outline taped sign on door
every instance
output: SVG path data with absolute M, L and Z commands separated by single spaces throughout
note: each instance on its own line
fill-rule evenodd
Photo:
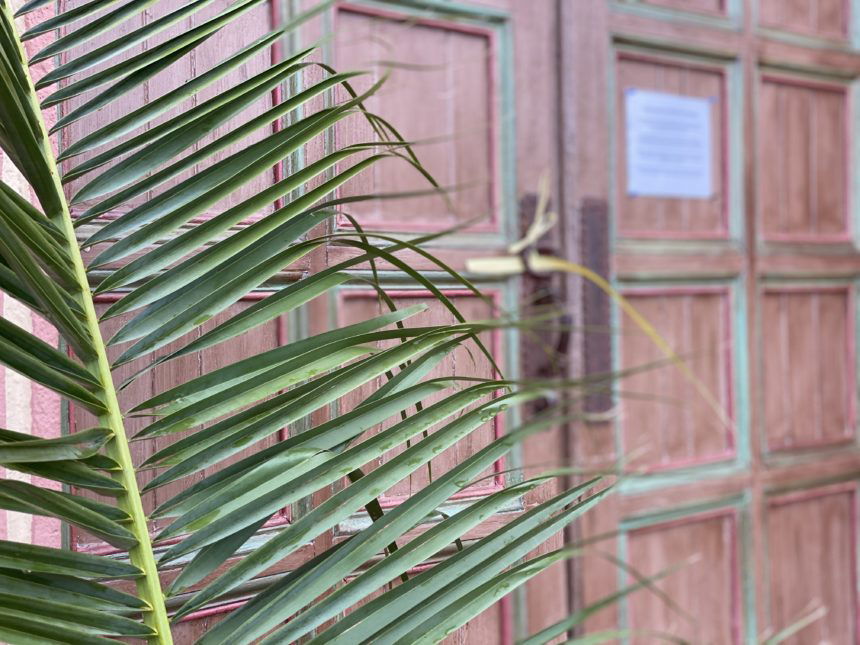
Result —
M 625 93 L 626 125 L 627 191 L 628 195 L 691 199 L 709 199 L 713 196 L 712 118 L 713 100 L 706 98 L 698 98 L 630 88 Z

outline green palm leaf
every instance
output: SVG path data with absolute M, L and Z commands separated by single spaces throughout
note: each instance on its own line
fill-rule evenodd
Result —
M 424 248 L 444 233 L 408 239 L 363 232 L 332 232 L 331 221 L 356 202 L 445 193 L 421 164 L 415 146 L 364 104 L 386 83 L 385 75 L 356 91 L 361 71 L 337 71 L 315 61 L 317 47 L 295 47 L 277 62 L 228 86 L 222 81 L 331 7 L 332 2 L 318 2 L 277 30 L 220 53 L 219 62 L 171 90 L 94 128 L 57 155 L 49 140 L 162 74 L 262 4 L 262 0 L 236 0 L 214 12 L 211 0 L 191 0 L 116 36 L 116 27 L 151 10 L 154 0 L 94 0 L 60 11 L 21 33 L 7 0 L 0 1 L 0 148 L 22 173 L 39 202 L 37 208 L 0 181 L 0 288 L 56 326 L 63 350 L 0 318 L 0 362 L 97 418 L 90 429 L 48 440 L 0 429 L 0 463 L 4 468 L 67 485 L 62 491 L 31 482 L 0 479 L 0 508 L 59 519 L 118 550 L 106 556 L 0 541 L 0 638 L 11 643 L 96 643 L 126 637 L 171 644 L 171 621 L 240 595 L 248 601 L 201 637 L 200 643 L 290 642 L 309 636 L 316 642 L 435 642 L 556 560 L 575 554 L 571 547 L 524 562 L 523 558 L 606 495 L 594 479 L 562 493 L 443 559 L 440 553 L 556 477 L 549 473 L 471 500 L 455 514 L 440 511 L 528 437 L 571 418 L 555 408 L 490 441 L 389 511 L 378 500 L 387 490 L 431 465 L 439 454 L 474 438 L 494 417 L 556 395 L 551 383 L 522 383 L 464 373 L 433 373 L 458 352 L 499 368 L 480 335 L 520 324 L 503 318 L 469 322 L 440 286 L 400 255 L 412 253 L 479 298 L 485 298 L 473 283 Z M 386 313 L 249 355 L 153 392 L 124 412 L 119 393 L 149 373 L 201 355 L 362 280 L 378 291 Z M 333 193 L 386 160 L 398 160 L 429 179 L 425 190 L 383 195 L 338 196 Z M 333 128 L 358 117 L 373 135 L 363 142 L 330 149 L 250 195 L 247 187 L 280 163 L 325 140 Z M 428 305 L 399 309 L 378 283 L 381 265 L 393 267 L 429 293 L 453 322 L 414 323 Z M 367 517 L 366 527 L 280 576 L 259 576 L 358 513 Z M 302 259 L 337 247 L 351 254 L 285 283 Z M 48 132 L 41 109 L 81 98 Z M 131 442 L 164 437 L 152 455 L 134 462 Z M 266 525 L 281 509 L 292 504 L 308 506 L 274 531 Z M 34 83 L 28 65 L 60 56 L 63 61 Z M 27 60 L 22 42 L 52 33 L 56 37 Z M 235 305 L 259 289 L 274 292 L 238 312 Z M 17 13 L 23 15 L 48 5 L 45 0 L 30 0 Z M 274 89 L 285 90 L 284 100 L 259 109 Z M 260 444 L 286 427 L 290 436 L 264 448 Z M 97 296 L 122 293 L 97 314 Z M 147 515 L 145 498 L 169 490 Z M 409 572 L 434 558 L 437 563 L 417 577 Z M 148 419 L 133 437 L 130 419 Z M 123 365 L 130 376 L 116 384 L 115 371 Z M 99 324 L 116 323 L 109 340 Z M 74 180 L 80 185 L 73 197 L 64 189 Z M 137 476 L 158 468 L 143 486 Z

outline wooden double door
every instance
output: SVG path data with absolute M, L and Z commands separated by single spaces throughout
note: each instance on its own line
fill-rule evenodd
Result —
M 595 616 L 588 630 L 631 629 L 633 642 L 655 642 L 640 630 L 663 630 L 702 643 L 752 643 L 825 606 L 828 613 L 794 636 L 793 643 L 857 643 L 857 489 L 855 295 L 858 285 L 856 147 L 859 2 L 843 0 L 359 0 L 339 3 L 318 20 L 241 68 L 245 79 L 291 48 L 323 40 L 325 58 L 340 68 L 382 68 L 379 62 L 398 61 L 389 84 L 370 107 L 393 121 L 409 139 L 422 141 L 421 156 L 444 185 L 459 186 L 453 215 L 437 199 L 360 203 L 351 211 L 368 231 L 412 237 L 484 215 L 453 238 L 434 243 L 432 251 L 460 271 L 470 258 L 503 253 L 519 233 L 519 198 L 536 191 L 543 173 L 549 170 L 562 226 L 552 241 L 571 260 L 605 258 L 614 283 L 683 358 L 693 377 L 674 366 L 655 368 L 619 382 L 613 400 L 591 420 L 530 443 L 487 480 L 484 495 L 516 477 L 521 465 L 558 465 L 560 457 L 588 469 L 618 465 L 647 474 L 624 478 L 619 491 L 575 528 L 581 537 L 610 534 L 572 567 L 557 566 L 456 635 L 454 642 L 507 644 L 615 591 L 634 580 L 615 560 L 627 560 L 644 575 L 692 559 L 659 585 L 676 604 L 645 590 Z M 631 90 L 707 103 L 707 194 L 683 197 L 631 192 L 628 97 Z M 338 294 L 242 339 L 228 352 L 154 372 L 126 393 L 131 403 L 236 356 L 370 316 L 378 306 L 362 266 Z M 570 347 L 570 373 L 638 366 L 662 359 L 652 340 L 573 278 L 565 287 L 574 328 L 588 330 L 593 306 L 605 329 L 600 336 L 578 331 Z M 219 61 L 226 42 L 246 44 L 302 10 L 311 0 L 271 0 L 178 67 L 148 83 L 146 92 L 105 109 L 122 113 L 165 92 Z M 406 257 L 473 318 L 517 307 L 523 291 L 518 278 L 483 278 L 480 284 L 494 299 L 494 312 L 421 257 Z M 349 251 L 331 246 L 286 271 L 251 297 L 260 299 L 306 274 L 343 260 Z M 409 170 L 392 163 L 363 178 L 350 190 L 403 191 L 423 185 Z M 394 299 L 406 306 L 431 297 L 396 267 L 383 266 L 381 274 Z M 188 642 L 243 601 L 241 595 L 179 624 L 177 642 Z M 346 539 L 366 518 L 357 516 L 278 566 L 287 570 L 335 541 Z M 509 375 L 521 373 L 515 332 L 487 338 Z M 485 427 L 472 444 L 439 458 L 437 473 L 517 419 Z M 323 152 L 308 148 L 247 189 L 261 188 Z M 341 144 L 364 140 L 371 133 L 357 119 L 331 134 Z M 459 355 L 441 369 L 487 374 L 489 366 Z M 72 126 L 63 146 L 101 126 L 98 115 Z M 392 506 L 424 482 L 419 476 L 389 492 L 384 503 Z M 306 508 L 285 508 L 258 537 L 264 539 Z M 606 205 L 602 222 L 584 227 L 585 201 Z M 260 112 L 296 90 L 307 77 L 261 100 Z M 72 533 L 71 548 L 103 552 L 104 546 Z M 481 530 L 511 518 L 536 498 L 506 510 Z M 140 444 L 141 461 L 162 446 Z M 425 320 L 441 320 L 444 312 L 433 308 Z M 147 21 L 171 6 L 159 2 Z M 345 218 L 333 230 L 351 230 Z
M 643 590 L 593 620 L 589 630 L 624 628 L 630 642 L 659 642 L 652 629 L 710 644 L 759 642 L 807 617 L 812 621 L 785 642 L 849 644 L 858 642 L 857 509 L 858 470 L 856 356 L 858 270 L 857 93 L 860 3 L 843 0 L 577 0 L 562 3 L 562 110 L 570 137 L 562 163 L 569 253 L 609 251 L 613 282 L 677 352 L 693 374 L 665 364 L 620 381 L 612 404 L 574 431 L 577 463 L 594 468 L 622 462 L 630 476 L 620 484 L 621 493 L 580 524 L 581 536 L 612 534 L 575 570 L 575 600 L 584 606 L 636 580 L 605 555 L 618 556 L 649 576 L 680 562 L 682 567 L 657 585 L 678 605 Z M 605 344 L 584 333 L 582 357 L 572 367 L 580 371 L 611 362 L 616 369 L 642 366 L 666 357 L 628 316 L 606 314 L 613 341 Z M 707 122 L 691 125 L 678 115 L 673 140 L 651 128 L 662 154 L 642 152 L 643 109 L 630 98 L 633 92 L 650 99 L 654 110 L 697 108 L 707 113 Z M 582 219 L 578 208 L 585 197 L 605 203 L 609 217 L 604 232 Z M 587 287 L 571 282 L 585 306 L 610 311 Z M 679 147 L 703 145 L 708 158 L 673 159 Z M 651 161 L 656 191 L 637 183 Z

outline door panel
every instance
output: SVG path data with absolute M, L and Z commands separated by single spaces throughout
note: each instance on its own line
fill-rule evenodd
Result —
M 629 562 L 640 564 L 642 573 L 652 576 L 681 560 L 688 559 L 689 565 L 658 585 L 671 598 L 683 602 L 682 606 L 690 615 L 680 615 L 655 594 L 638 594 L 631 598 L 629 621 L 632 629 L 660 631 L 673 634 L 695 643 L 741 643 L 742 600 L 738 567 L 739 549 L 736 511 L 730 508 L 685 516 L 681 519 L 661 519 L 634 527 L 625 533 L 626 553 Z M 653 642 L 650 636 L 643 635 L 630 641 L 643 644 Z M 631 584 L 636 581 L 630 577 L 626 583 Z
M 382 74 L 380 60 L 397 61 L 408 69 L 395 68 L 391 81 L 380 96 L 366 104 L 416 141 L 419 154 L 444 187 L 451 190 L 452 210 L 438 196 L 418 197 L 408 202 L 376 200 L 347 207 L 367 230 L 390 233 L 434 231 L 483 216 L 454 241 L 436 241 L 434 253 L 461 272 L 468 257 L 500 253 L 514 230 L 516 174 L 513 158 L 514 127 L 512 95 L 513 67 L 503 68 L 511 62 L 509 2 L 453 8 L 446 4 L 377 2 L 341 3 L 289 42 L 314 41 L 336 29 L 326 60 L 343 69 L 377 68 L 376 79 Z M 195 375 L 215 369 L 235 357 L 288 342 L 285 320 L 189 359 L 181 359 L 151 371 L 124 394 L 127 407 Z M 357 266 L 353 283 L 333 302 L 318 300 L 291 318 L 290 340 L 381 314 L 376 293 L 367 289 L 370 266 Z M 492 307 L 455 283 L 436 266 L 424 260 L 410 264 L 436 282 L 468 319 L 485 319 L 517 304 L 514 281 L 486 282 L 493 303 Z M 449 639 L 451 643 L 513 642 L 514 602 L 507 600 L 494 606 Z M 390 161 L 343 189 L 340 195 L 425 189 L 427 184 L 407 163 Z M 544 592 L 547 578 L 553 583 L 553 601 L 540 604 L 527 617 L 525 593 L 518 598 L 521 632 L 527 632 L 526 619 L 538 629 L 564 616 L 566 586 L 557 570 L 540 582 Z M 211 207 L 202 217 L 218 213 L 327 151 L 321 146 L 310 146 L 270 172 L 264 173 L 249 188 Z M 433 460 L 433 477 L 471 455 L 504 430 L 505 421 L 499 418 Z M 225 36 L 246 43 L 268 30 L 274 19 L 301 10 L 301 2 L 273 2 L 252 13 L 240 29 Z M 265 574 L 286 572 L 335 542 L 349 538 L 368 517 L 363 513 L 320 537 Z M 133 109 L 218 62 L 220 49 L 214 39 L 212 47 L 145 96 L 130 97 L 123 110 Z M 383 266 L 383 280 L 398 308 L 433 300 L 430 294 L 391 266 Z M 456 351 L 448 362 L 436 369 L 439 374 L 491 376 L 490 361 L 475 348 Z M 464 493 L 462 505 L 522 477 L 521 471 L 508 472 L 504 469 L 521 465 L 518 455 L 487 470 L 485 479 Z M 221 619 L 237 605 L 229 603 L 195 613 L 177 627 L 177 642 L 192 642 L 213 622 Z M 510 331 L 485 334 L 486 345 L 509 377 L 516 377 L 516 335 Z M 333 247 L 314 254 L 273 281 L 273 290 L 300 277 L 304 270 L 320 271 L 338 262 L 344 250 Z M 466 542 L 482 536 L 553 491 L 549 489 L 511 506 L 465 537 Z M 430 472 L 422 472 L 395 486 L 381 500 L 386 508 L 398 503 L 430 480 Z M 253 136 L 192 167 L 134 203 L 139 203 L 256 140 Z M 331 133 L 338 145 L 371 140 L 372 133 L 358 117 Z M 264 540 L 297 513 L 331 493 L 326 491 L 280 514 L 253 540 Z M 253 74 L 278 52 L 272 51 L 249 62 L 222 82 L 232 86 Z M 255 115 L 302 86 L 300 78 L 256 102 Z M 135 458 L 141 461 L 182 436 L 137 444 Z M 415 321 L 423 324 L 454 320 L 438 303 Z M 152 506 L 200 476 L 196 475 L 165 487 Z M 518 10 L 531 22 L 551 17 L 549 5 L 536 12 Z M 312 102 L 306 109 L 315 110 L 347 96 L 335 91 L 331 97 Z M 84 536 L 73 535 L 73 543 L 80 549 L 104 549 Z M 349 231 L 351 224 L 344 216 L 330 229 L 312 233 Z M 545 107 L 549 121 L 548 84 L 543 95 L 536 93 L 530 100 Z M 286 428 L 253 447 L 257 451 L 285 436 Z M 233 121 L 216 130 L 201 146 L 237 126 Z M 98 125 L 88 121 L 73 135 L 79 139 Z M 303 82 L 323 77 L 319 68 L 310 68 Z M 547 147 L 553 134 L 542 132 L 535 143 Z M 138 364 L 118 370 L 120 378 L 131 374 Z M 313 424 L 328 419 L 328 412 L 314 414 Z M 502 110 L 507 110 L 507 129 L 500 128 Z M 87 421 L 75 411 L 74 423 L 81 427 Z M 355 86 L 360 92 L 370 85 L 361 79 Z M 108 333 L 121 321 L 107 321 Z M 288 431 L 301 431 L 302 423 Z M 143 428 L 147 419 L 135 421 Z
M 730 459 L 736 455 L 734 433 L 725 427 L 691 381 L 674 365 L 663 365 L 625 379 L 623 389 L 631 393 L 630 397 L 621 396 L 623 444 L 620 454 L 638 454 L 640 465 L 653 470 L 669 470 Z M 704 287 L 676 288 L 662 289 L 650 288 L 628 289 L 623 293 L 644 317 L 655 322 L 659 332 L 685 360 L 702 386 L 714 395 L 718 403 L 731 415 L 733 390 L 733 359 L 731 351 L 731 295 L 729 289 Z M 660 362 L 665 358 L 649 337 L 625 316 L 620 329 L 619 351 L 622 369 L 631 369 Z
M 555 10 L 549 2 L 532 5 L 511 0 L 490 0 L 453 4 L 442 0 L 358 1 L 337 5 L 297 33 L 256 56 L 215 84 L 218 89 L 235 86 L 282 57 L 285 50 L 323 41 L 325 61 L 343 69 L 373 69 L 375 81 L 390 67 L 393 75 L 380 96 L 366 103 L 416 144 L 421 159 L 450 193 L 451 209 L 437 196 L 417 197 L 409 201 L 372 200 L 347 207 L 366 230 L 396 234 L 435 231 L 475 219 L 456 236 L 433 242 L 433 252 L 460 272 L 469 257 L 500 254 L 517 234 L 517 192 L 533 192 L 553 153 L 557 135 L 551 67 L 554 57 Z M 152 395 L 247 354 L 380 313 L 375 294 L 366 290 L 371 267 L 359 265 L 343 299 L 314 301 L 287 321 L 281 320 L 193 358 L 183 358 L 155 368 L 123 392 L 123 407 L 130 407 Z M 212 39 L 190 57 L 148 82 L 141 92 L 127 96 L 104 109 L 116 117 L 152 101 L 213 67 L 233 45 L 246 45 L 312 4 L 303 0 L 269 0 Z M 524 634 L 544 627 L 567 614 L 567 588 L 561 567 L 555 567 L 515 599 L 496 604 L 449 640 L 453 643 L 511 643 L 515 631 Z M 469 293 L 428 260 L 406 252 L 409 265 L 437 283 L 467 317 L 485 319 L 516 308 L 518 283 L 514 280 L 489 280 L 483 285 L 494 300 L 491 306 Z M 520 467 L 529 455 L 558 461 L 560 437 L 552 434 L 487 471 L 487 477 L 465 495 L 462 504 L 523 477 Z M 343 189 L 340 195 L 425 189 L 427 184 L 407 163 L 390 161 Z M 191 225 L 220 212 L 326 153 L 324 145 L 311 145 L 192 219 Z M 323 78 L 322 69 L 314 66 L 257 100 L 245 117 L 218 126 L 198 146 L 198 150 L 301 89 L 303 82 Z M 130 207 L 141 204 L 289 121 L 287 117 L 184 169 L 179 175 L 131 200 Z M 278 289 L 304 275 L 330 267 L 352 251 L 332 246 L 315 253 L 276 277 L 265 288 Z M 434 476 L 479 449 L 516 417 L 490 422 L 469 440 L 439 456 L 433 463 Z M 192 642 L 239 604 L 228 603 L 197 612 L 177 625 L 176 642 Z M 398 307 L 430 299 L 429 294 L 395 267 L 382 265 L 382 276 Z M 263 575 L 288 572 L 325 547 L 353 535 L 356 524 L 347 523 L 299 550 Z M 485 343 L 510 378 L 517 377 L 516 333 L 503 331 L 484 335 Z M 438 372 L 481 376 L 491 375 L 490 361 L 474 348 L 457 352 Z M 555 491 L 548 487 L 511 506 L 466 537 L 474 540 Z M 372 133 L 360 118 L 354 118 L 329 136 L 340 145 L 368 141 Z M 98 112 L 74 124 L 62 145 L 72 145 L 103 125 Z M 428 481 L 427 473 L 398 484 L 382 501 L 394 505 Z M 305 512 L 310 501 L 283 511 L 252 540 L 264 541 L 295 514 Z M 139 463 L 185 435 L 135 443 L 135 458 Z M 201 476 L 203 472 L 166 486 L 151 497 L 149 509 Z M 160 123 L 207 100 L 214 88 L 158 117 Z M 107 551 L 106 546 L 73 532 L 70 541 L 76 549 Z M 301 422 L 258 443 L 250 450 L 258 450 L 304 428 Z M 316 110 L 347 97 L 340 91 L 307 104 L 306 110 Z M 449 313 L 434 305 L 421 321 L 451 321 Z M 90 419 L 74 409 L 69 414 L 71 429 L 87 427 Z M 350 222 L 342 216 L 333 227 L 311 233 L 352 231 Z M 228 5 L 231 0 L 217 0 L 202 15 L 210 17 Z M 116 370 L 119 379 L 129 376 L 141 366 L 135 363 Z M 169 36 L 187 30 L 201 18 L 176 24 Z M 531 154 L 517 163 L 515 145 L 523 142 Z M 161 2 L 144 20 L 155 20 L 170 6 Z M 130 424 L 130 431 L 140 430 L 152 419 L 139 417 Z M 66 169 L 94 156 L 95 150 L 66 163 Z M 72 194 L 86 183 L 86 176 L 69 184 Z M 529 90 L 515 98 L 515 78 Z M 105 322 L 109 335 L 125 318 Z M 360 92 L 373 81 L 357 80 L 355 86 Z M 75 98 L 71 107 L 80 106 L 91 94 Z M 258 218 L 273 210 L 271 204 L 253 215 Z M 514 116 L 520 109 L 528 117 L 519 122 Z M 148 481 L 156 474 L 147 470 L 140 481 Z M 123 25 L 118 35 L 141 25 Z M 130 48 L 127 58 L 139 53 L 139 48 Z M 323 411 L 312 422 L 328 419 Z M 548 72 L 534 76 L 536 66 Z M 558 548 L 560 537 L 546 548 Z M 78 214 L 89 204 L 75 206 Z M 514 57 L 514 39 L 520 53 Z
M 828 615 L 787 642 L 796 645 L 813 642 L 857 642 L 857 594 L 855 564 L 857 542 L 856 519 L 856 486 L 852 484 L 811 490 L 773 497 L 768 500 L 766 524 L 770 599 L 769 608 L 774 624 L 788 624 L 808 609 L 811 603 L 818 603 L 828 608 Z M 812 557 L 803 557 L 809 550 L 809 545 L 817 545 L 817 553 Z
M 788 32 L 838 40 L 844 40 L 849 33 L 849 11 L 850 3 L 843 0 L 761 0 L 760 9 L 761 25 Z
M 761 198 L 762 235 L 770 240 L 824 241 L 845 239 L 848 234 L 848 180 L 849 138 L 848 95 L 845 86 L 803 82 L 791 77 L 767 75 L 762 78 L 760 90 L 760 133 L 762 149 L 761 158 L 768 161 L 762 164 Z
M 551 78 L 533 69 L 551 70 L 553 9 L 551 2 L 524 3 L 507 0 L 455 3 L 432 1 L 386 2 L 372 1 L 339 2 L 330 21 L 336 37 L 327 54 L 337 67 L 373 69 L 376 80 L 390 67 L 390 78 L 379 95 L 368 100 L 368 107 L 393 122 L 406 138 L 417 142 L 416 153 L 449 194 L 450 206 L 437 196 L 417 197 L 406 201 L 374 200 L 346 207 L 365 229 L 397 234 L 436 231 L 469 221 L 469 225 L 455 235 L 432 242 L 432 252 L 461 272 L 468 258 L 501 253 L 517 234 L 517 194 L 535 191 L 537 178 L 550 162 L 554 137 Z M 453 643 L 511 643 L 514 633 L 525 635 L 562 618 L 568 612 L 563 568 L 556 567 L 515 597 L 503 600 L 449 640 Z M 478 286 L 495 300 L 493 308 L 470 294 L 424 258 L 406 252 L 402 258 L 440 287 L 468 319 L 484 319 L 517 306 L 517 283 L 509 280 L 484 282 Z M 340 324 L 382 313 L 375 295 L 359 282 L 343 290 L 343 296 L 309 317 L 309 329 L 319 330 L 330 321 Z M 340 192 L 343 197 L 363 191 L 385 192 L 427 188 L 427 183 L 402 161 L 391 159 Z M 519 454 L 496 464 L 476 487 L 464 492 L 463 504 L 523 476 L 519 468 L 535 452 L 558 439 L 541 437 Z M 432 462 L 433 477 L 474 452 L 516 418 L 504 418 L 491 423 Z M 386 264 L 382 278 L 398 308 L 426 300 L 429 295 L 397 268 Z M 507 375 L 517 375 L 516 334 L 506 331 L 481 336 Z M 474 346 L 457 352 L 433 373 L 449 373 L 456 366 L 458 373 L 485 376 L 491 373 L 489 363 Z M 371 134 L 365 121 L 358 118 L 334 130 L 338 144 L 366 141 Z M 476 538 L 552 492 L 549 488 L 512 506 L 472 533 Z M 415 492 L 431 475 L 425 470 L 390 490 L 382 501 L 386 507 Z M 416 319 L 420 323 L 453 319 L 438 303 Z M 350 253 L 333 248 L 319 266 L 334 264 Z M 349 538 L 356 524 L 342 524 L 332 539 Z M 514 151 L 518 140 L 530 154 L 518 160 Z M 337 230 L 351 231 L 351 223 L 341 217 Z M 513 98 L 514 81 L 528 89 Z M 552 452 L 538 463 L 557 460 L 559 452 Z M 359 79 L 355 87 L 366 88 L 372 80 Z M 545 548 L 558 548 L 558 538 Z
M 430 481 L 430 477 L 436 478 L 489 444 L 491 440 L 502 435 L 504 420 L 500 416 L 495 418 L 434 458 L 426 469 L 416 472 L 387 491 L 381 500 L 382 506 L 391 506 L 417 492 Z M 427 378 L 464 377 L 489 378 L 493 373 L 492 365 L 476 344 L 469 342 L 456 350 L 428 374 Z M 425 304 L 428 310 L 411 318 L 410 325 L 425 326 L 456 323 L 453 314 L 428 291 L 417 289 L 408 290 L 400 289 L 387 292 L 398 310 Z M 336 308 L 339 326 L 354 324 L 383 314 L 389 309 L 380 302 L 376 291 L 359 289 L 342 289 Z M 445 289 L 441 291 L 468 320 L 492 319 L 494 307 L 468 291 Z M 504 485 L 504 477 L 489 471 L 475 479 L 484 478 L 478 484 L 463 491 L 460 498 L 471 498 L 492 493 Z M 342 411 L 353 409 L 386 381 L 385 377 L 381 377 L 374 383 L 358 389 L 339 403 Z M 502 333 L 498 331 L 484 334 L 481 340 L 503 369 L 505 351 L 502 346 Z M 406 446 L 387 454 L 378 464 L 388 461 L 404 450 Z M 426 398 L 424 407 L 444 397 L 440 396 Z M 384 423 L 376 431 L 392 425 L 401 419 L 397 418 Z M 500 474 L 504 467 L 503 461 L 499 461 L 493 470 Z M 372 470 L 375 465 L 370 463 L 367 470 Z M 492 298 L 493 292 L 489 291 L 485 294 Z M 389 347 L 396 341 L 384 343 Z
M 271 12 L 274 4 L 261 3 L 240 18 L 218 32 L 189 55 L 170 65 L 168 73 L 157 74 L 131 92 L 73 123 L 63 134 L 63 146 L 68 147 L 108 122 L 117 119 L 179 87 L 223 61 L 225 52 L 234 52 L 267 33 L 273 28 Z M 272 52 L 264 50 L 240 65 L 236 71 L 213 83 L 193 99 L 189 99 L 164 113 L 154 122 L 160 124 L 202 103 L 229 87 L 233 87 L 267 68 L 272 60 Z M 261 138 L 268 129 L 264 126 L 261 130 L 211 156 L 161 184 L 157 191 L 149 191 L 124 202 L 127 207 L 144 203 L 159 193 Z M 133 31 L 177 9 L 172 3 L 158 3 L 146 13 L 146 19 L 122 22 L 116 29 L 109 30 L 73 52 L 77 56 Z M 266 93 L 239 117 L 215 128 L 195 146 L 197 151 L 246 122 L 249 116 L 258 116 L 272 106 L 273 95 Z M 180 34 L 223 11 L 232 4 L 227 0 L 217 0 L 202 10 L 193 18 L 186 18 L 160 34 L 152 43 L 160 43 Z M 271 183 L 272 173 L 263 174 L 209 209 L 215 214 L 257 193 Z M 98 95 L 100 90 L 96 88 L 69 100 L 64 109 L 65 115 Z M 65 172 L 98 154 L 102 148 L 76 156 L 62 165 Z M 90 176 L 86 175 L 68 184 L 69 195 L 73 195 L 89 181 Z M 122 59 L 128 59 L 143 52 L 139 44 L 122 53 Z M 75 205 L 72 213 L 80 213 L 93 204 L 85 201 Z M 84 3 L 77 0 L 63 1 L 70 7 Z M 136 131 L 123 136 L 121 142 L 141 133 Z M 92 69 L 99 71 L 108 65 L 103 64 Z
M 417 142 L 422 162 L 443 187 L 460 187 L 451 194 L 451 211 L 438 196 L 418 197 L 409 203 L 410 217 L 403 217 L 403 203 L 377 200 L 357 205 L 352 209 L 365 226 L 386 230 L 411 231 L 437 230 L 468 219 L 485 218 L 472 227 L 481 230 L 496 230 L 499 193 L 496 120 L 500 86 L 496 79 L 499 62 L 494 29 L 450 20 L 412 18 L 374 5 L 340 4 L 336 11 L 334 28 L 338 33 L 334 58 L 339 68 L 375 69 L 374 77 L 357 81 L 357 87 L 365 88 L 385 74 L 384 61 L 395 61 L 390 79 L 380 92 L 366 102 L 369 108 L 382 114 L 409 140 Z M 401 159 L 389 159 L 379 164 L 362 179 L 343 191 L 345 195 L 367 192 L 397 192 L 427 189 L 426 179 Z M 336 129 L 339 144 L 372 140 L 372 131 L 366 121 L 354 120 Z
M 763 327 L 771 331 L 764 336 L 764 375 L 766 444 L 768 451 L 813 449 L 835 444 L 853 443 L 855 433 L 854 404 L 856 362 L 854 358 L 854 332 L 852 299 L 849 288 L 820 289 L 812 291 L 788 288 L 778 289 L 772 287 L 764 292 L 762 312 Z

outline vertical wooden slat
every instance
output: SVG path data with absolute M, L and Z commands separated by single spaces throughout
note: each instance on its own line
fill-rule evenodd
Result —
M 811 112 L 811 98 L 807 89 L 784 87 L 782 93 L 783 99 L 782 103 L 784 147 L 781 153 L 785 159 L 787 171 L 782 188 L 782 208 L 781 229 L 787 233 L 806 234 L 810 232 L 809 224 L 810 207 L 812 203 L 811 193 L 810 146 L 811 133 L 809 127 Z
M 849 147 L 846 143 L 846 125 L 847 120 L 845 96 L 837 92 L 816 92 L 814 99 L 814 118 L 809 128 L 814 138 L 815 147 L 812 151 L 816 174 L 811 178 L 816 188 L 815 204 L 817 225 L 816 233 L 829 236 L 839 235 L 845 231 L 848 191 L 843 178 L 844 174 L 840 169 L 845 168 L 849 157 Z

